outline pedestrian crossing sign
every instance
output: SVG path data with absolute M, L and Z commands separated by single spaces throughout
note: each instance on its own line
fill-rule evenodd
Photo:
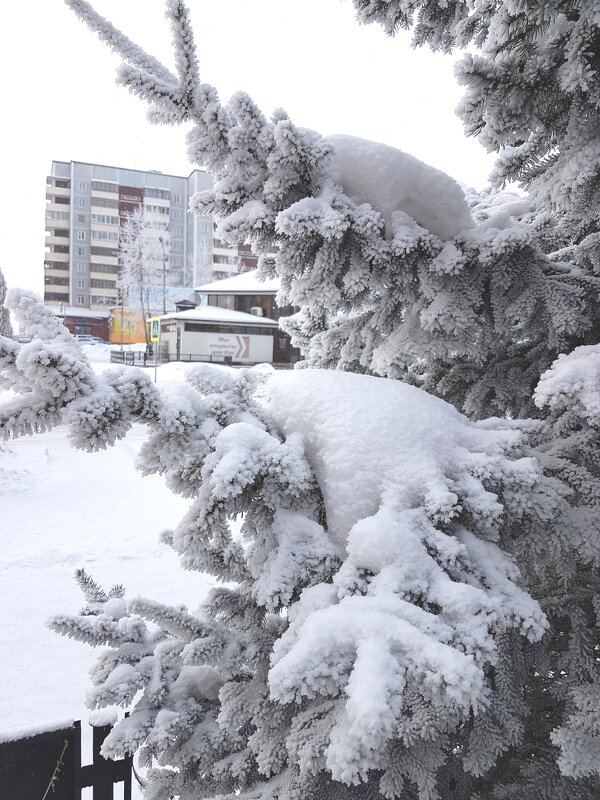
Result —
M 159 342 L 161 337 L 160 336 L 160 317 L 154 317 L 150 319 L 150 342 Z

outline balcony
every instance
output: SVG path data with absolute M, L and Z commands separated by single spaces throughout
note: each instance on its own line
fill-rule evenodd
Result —
M 118 200 L 119 196 L 118 184 L 115 184 L 114 189 L 107 186 L 107 188 L 103 189 L 93 187 L 91 190 L 91 195 L 92 199 L 91 202 L 93 205 L 93 198 L 97 197 L 105 199 L 107 198 L 114 199 Z
M 100 255 L 92 254 L 90 257 L 90 269 L 93 270 L 94 268 L 94 264 L 108 265 L 113 266 L 118 266 L 118 257 L 116 249 L 114 256 L 104 255 Z
M 54 248 L 60 246 L 67 247 L 67 250 L 60 250 L 55 252 L 69 252 L 68 248 L 69 244 L 69 238 L 61 235 L 56 235 L 55 233 L 47 234 L 45 242 L 46 246 L 54 246 Z
M 47 210 L 68 210 L 70 203 L 70 197 L 53 196 L 46 195 L 47 206 Z
M 55 196 L 58 197 L 63 197 L 70 198 L 71 192 L 71 188 L 66 188 L 60 187 L 50 183 L 51 184 L 47 184 L 46 197 L 48 200 Z
M 51 248 L 47 248 L 45 252 L 45 262 L 63 262 L 68 265 L 70 260 L 69 253 L 67 252 L 52 251 Z
M 65 272 L 69 272 L 69 263 L 67 262 L 61 263 L 57 261 L 46 261 L 44 264 L 45 275 L 53 275 L 56 273 L 63 276 Z

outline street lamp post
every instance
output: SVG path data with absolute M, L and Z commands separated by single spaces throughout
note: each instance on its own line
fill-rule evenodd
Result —
M 120 350 L 123 351 L 123 337 L 124 315 L 124 301 L 123 290 L 121 287 L 120 296 L 121 294 L 120 301 L 121 299 L 120 306 L 121 306 L 120 311 L 121 319 Z
M 164 240 L 163 236 L 159 236 L 159 241 L 161 244 L 163 255 L 163 314 L 166 314 L 166 254 Z

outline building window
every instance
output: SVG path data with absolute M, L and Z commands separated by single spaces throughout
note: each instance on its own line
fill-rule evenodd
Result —
M 77 265 L 77 272 L 81 273 L 85 272 L 85 264 L 81 262 L 78 262 Z
M 97 279 L 91 279 L 90 284 L 91 288 L 115 288 L 116 282 L 114 281 L 108 281 Z
M 45 276 L 44 281 L 46 285 L 65 286 L 69 285 L 69 277 L 64 277 Z
M 169 215 L 170 211 L 168 206 L 160 206 L 152 204 L 145 204 L 144 209 L 146 212 L 159 214 L 164 215 Z
M 92 181 L 92 189 L 98 191 L 117 193 L 118 191 L 118 184 L 114 183 L 105 182 L 97 181 Z
M 87 189 L 87 182 L 83 181 L 79 181 L 79 182 L 78 186 L 79 190 L 84 191 Z
M 279 331 L 277 327 L 262 327 L 257 325 L 243 326 L 238 325 L 218 324 L 211 325 L 204 323 L 184 322 L 184 330 L 190 332 L 202 332 L 247 335 L 259 335 L 272 336 Z
M 85 254 L 85 248 L 80 246 L 79 245 L 76 249 L 76 255 L 79 256 L 84 256 Z
M 79 198 L 78 201 L 78 206 L 81 208 L 85 208 L 87 205 L 87 200 L 84 198 Z
M 119 225 L 119 217 L 110 215 L 100 214 L 92 214 L 91 221 L 92 219 L 92 223 L 104 224 Z
M 85 223 L 86 221 L 86 215 L 84 214 L 79 214 L 77 215 L 78 223 Z
M 155 188 L 146 188 L 144 191 L 144 196 L 146 197 L 162 199 L 169 199 L 170 194 L 169 191 Z
M 118 241 L 120 235 L 116 232 L 106 231 L 101 231 L 93 230 L 92 233 L 92 239 Z
M 119 207 L 119 203 L 116 199 L 95 197 L 92 200 L 92 206 L 117 209 Z
M 85 281 L 82 279 L 78 279 L 77 282 L 77 287 L 80 288 L 85 288 Z
M 91 253 L 92 255 L 109 257 L 116 258 L 118 257 L 118 250 L 115 248 L 109 248 L 98 246 L 91 246 Z
M 86 231 L 80 230 L 78 230 L 77 233 L 77 240 L 81 241 L 85 241 L 86 239 Z
M 182 196 L 179 194 L 174 194 L 172 198 L 172 202 L 175 203 L 181 203 L 182 201 Z
M 78 305 L 84 305 L 85 301 L 85 299 L 83 295 L 77 295 L 77 296 L 76 300 Z
M 91 263 L 91 271 L 99 273 L 107 273 L 117 275 L 119 271 L 118 265 L 111 265 Z

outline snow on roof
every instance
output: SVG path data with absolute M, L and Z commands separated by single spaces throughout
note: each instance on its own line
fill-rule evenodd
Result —
M 98 311 L 87 308 L 73 307 L 63 307 L 62 310 L 60 306 L 49 306 L 55 316 L 62 317 L 67 317 L 96 318 L 106 319 L 110 317 L 110 311 Z
M 252 270 L 247 272 L 241 273 L 232 277 L 202 285 L 196 288 L 196 292 L 216 294 L 275 294 L 279 291 L 280 285 L 279 278 L 263 280 L 258 279 L 257 270 Z
M 278 322 L 269 318 L 223 308 L 208 305 L 180 312 L 175 312 L 160 316 L 161 320 L 189 320 L 200 321 L 209 323 L 227 323 L 245 325 L 257 325 L 278 327 Z

